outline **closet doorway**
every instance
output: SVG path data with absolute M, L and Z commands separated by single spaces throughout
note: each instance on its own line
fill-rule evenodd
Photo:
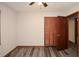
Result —
M 58 48 L 59 49 L 66 49 L 68 46 L 68 23 L 66 18 L 64 17 L 44 17 L 44 45 L 47 46 L 54 46 Z

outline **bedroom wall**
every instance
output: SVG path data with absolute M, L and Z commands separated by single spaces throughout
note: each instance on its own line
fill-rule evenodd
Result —
M 23 46 L 44 46 L 44 16 L 53 17 L 51 16 L 55 17 L 53 16 L 57 17 L 56 16 L 61 14 L 57 12 L 44 12 L 38 11 L 40 12 L 26 12 L 22 13 L 24 12 L 18 13 L 17 22 L 18 22 L 17 25 L 17 33 L 18 45 Z
M 15 11 L 14 11 L 6 6 L 5 6 L 1 4 L 0 3 L 0 8 L 1 14 L 0 12 L 1 15 L 1 19 L 0 17 L 1 22 L 0 27 L 1 25 L 1 39 L 0 52 L 0 56 L 4 56 L 5 55 L 15 48 L 16 46 L 16 15 Z
M 75 20 L 68 19 L 70 20 L 68 21 L 69 27 L 69 40 L 74 43 L 75 43 Z

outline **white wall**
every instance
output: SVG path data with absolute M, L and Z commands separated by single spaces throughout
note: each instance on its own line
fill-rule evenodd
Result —
M 75 43 L 75 20 L 70 20 L 70 18 L 68 22 L 69 26 L 69 40 L 74 43 Z
M 43 46 L 44 44 L 44 16 L 50 16 L 50 17 L 59 15 L 60 13 L 55 12 L 57 13 L 53 12 L 55 13 L 51 12 L 44 12 L 41 11 L 37 12 L 27 12 L 23 13 L 22 11 L 22 13 L 18 13 L 18 18 L 17 16 L 18 20 L 17 23 L 18 21 L 17 26 L 17 33 L 18 37 L 17 35 L 18 41 L 18 45 L 23 46 L 21 45 L 30 46 Z
M 1 18 L 1 25 L 0 23 L 1 27 L 1 39 L 0 52 L 0 56 L 4 56 L 5 55 L 9 52 L 16 47 L 16 13 L 11 9 L 6 6 L 4 6 L 1 4 L 0 4 Z

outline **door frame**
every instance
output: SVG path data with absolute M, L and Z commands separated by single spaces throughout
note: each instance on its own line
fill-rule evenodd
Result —
M 75 19 L 75 44 L 77 44 L 77 40 L 78 34 L 78 20 L 77 19 L 79 18 Z
M 77 41 L 75 42 L 76 43 L 76 52 L 77 52 L 77 56 L 79 56 L 79 48 L 78 47 L 79 47 L 79 44 L 78 41 L 79 41 L 79 35 L 78 34 L 79 34 L 78 25 L 79 24 L 79 21 L 78 20 L 79 20 L 79 12 L 78 11 L 67 16 L 66 16 L 66 18 L 69 18 L 70 16 L 76 16 L 77 17 L 77 19 L 75 19 L 75 41 Z M 69 34 L 69 31 L 68 31 L 68 34 Z M 76 31 L 77 31 L 77 34 L 76 34 Z M 77 23 L 76 22 L 77 22 Z M 77 36 L 76 35 L 77 35 Z M 69 40 L 69 39 L 68 40 Z

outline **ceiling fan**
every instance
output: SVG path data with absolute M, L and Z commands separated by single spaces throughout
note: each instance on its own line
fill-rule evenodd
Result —
M 44 5 L 42 6 L 47 7 L 48 6 L 46 2 L 38 2 L 38 5 Z M 31 5 L 32 5 L 36 2 L 32 2 L 30 3 L 28 4 Z

